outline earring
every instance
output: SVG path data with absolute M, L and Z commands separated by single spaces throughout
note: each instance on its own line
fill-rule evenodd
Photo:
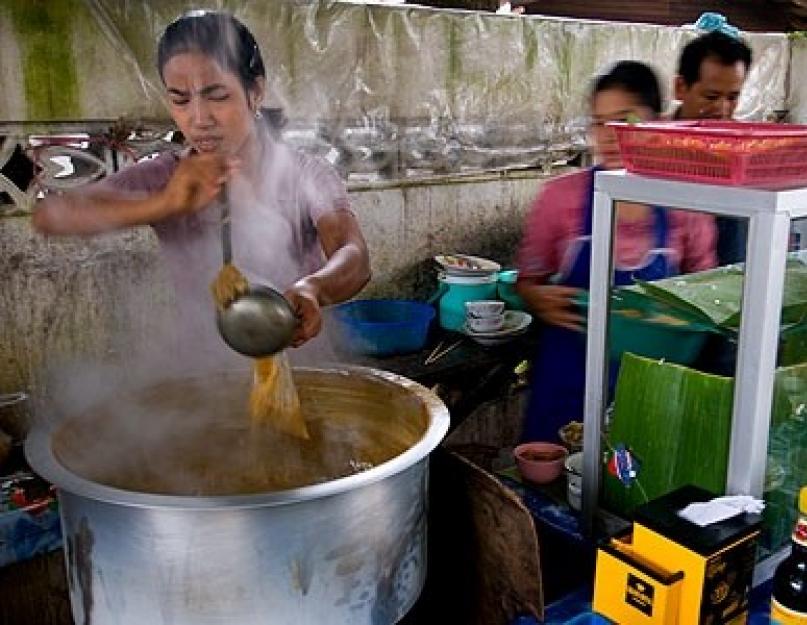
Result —
M 260 109 L 256 109 L 254 116 L 256 120 L 259 120 L 263 118 L 263 114 L 261 113 Z

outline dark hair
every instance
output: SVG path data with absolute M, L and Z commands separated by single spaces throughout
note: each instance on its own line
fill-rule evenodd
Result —
M 257 44 L 253 36 L 244 24 L 229 13 L 202 10 L 188 11 L 168 25 L 159 40 L 157 55 L 158 70 L 162 79 L 164 66 L 173 56 L 188 52 L 200 52 L 215 60 L 223 69 L 236 75 L 247 92 L 255 86 L 257 78 L 266 76 L 265 67 Z
M 636 61 L 624 60 L 616 63 L 605 72 L 595 77 L 591 89 L 591 100 L 600 92 L 616 89 L 621 90 L 636 97 L 642 105 L 648 107 L 656 114 L 660 114 L 662 109 L 662 101 L 658 78 L 653 70 L 646 64 Z
M 741 61 L 747 70 L 752 62 L 752 52 L 748 45 L 741 40 L 717 31 L 713 31 L 702 35 L 691 41 L 684 48 L 679 59 L 678 72 L 688 87 L 694 84 L 700 79 L 701 64 L 708 58 L 714 58 L 723 65 L 732 66 Z

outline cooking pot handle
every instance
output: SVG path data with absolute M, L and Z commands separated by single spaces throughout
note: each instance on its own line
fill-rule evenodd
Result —
M 0 408 L 3 408 L 15 405 L 23 402 L 28 399 L 28 395 L 23 392 L 17 392 L 13 393 L 5 394 L 0 394 Z
M 443 295 L 447 292 L 448 288 L 444 283 L 440 283 L 436 292 L 427 300 L 427 304 L 431 305 L 435 305 Z

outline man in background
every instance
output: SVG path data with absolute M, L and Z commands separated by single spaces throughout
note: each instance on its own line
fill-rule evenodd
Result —
M 742 40 L 717 31 L 701 35 L 687 44 L 682 51 L 675 80 L 675 97 L 681 104 L 673 115 L 673 119 L 707 119 L 728 120 L 732 118 L 752 62 L 752 51 Z M 717 251 L 719 265 L 743 261 L 746 254 L 747 220 L 717 217 L 716 221 L 718 234 Z

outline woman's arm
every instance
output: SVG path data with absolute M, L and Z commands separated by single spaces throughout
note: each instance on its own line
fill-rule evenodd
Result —
M 321 245 L 327 259 L 325 265 L 319 270 L 295 283 L 285 294 L 301 321 L 292 344 L 298 346 L 317 335 L 321 328 L 320 306 L 334 304 L 348 299 L 360 291 L 369 280 L 371 275 L 368 249 L 357 220 L 351 212 L 346 210 L 341 210 L 326 213 L 319 218 L 316 225 Z
M 215 155 L 196 155 L 181 159 L 165 188 L 156 192 L 133 192 L 117 189 L 103 181 L 99 183 L 59 194 L 52 193 L 37 203 L 33 216 L 33 225 L 36 230 L 46 235 L 91 235 L 139 225 L 151 224 L 172 216 L 194 212 L 209 204 L 219 193 L 224 183 L 236 166 Z
M 571 192 L 568 188 L 568 180 L 561 180 L 562 188 L 555 182 L 548 183 L 533 203 L 525 223 L 524 230 L 517 257 L 519 273 L 516 289 L 530 311 L 544 323 L 573 330 L 582 330 L 583 319 L 572 303 L 572 298 L 581 291 L 577 288 L 547 284 L 549 278 L 558 271 L 560 264 L 558 253 L 559 241 L 568 243 L 569 235 L 564 226 L 564 211 L 570 210 L 570 203 L 577 199 L 578 185 L 573 185 Z
M 40 233 L 48 235 L 91 235 L 155 222 L 162 218 L 170 212 L 165 204 L 165 197 L 161 194 L 144 196 L 139 194 L 96 188 L 92 185 L 86 189 L 74 190 L 59 194 L 52 193 L 37 203 L 32 220 L 34 228 Z

